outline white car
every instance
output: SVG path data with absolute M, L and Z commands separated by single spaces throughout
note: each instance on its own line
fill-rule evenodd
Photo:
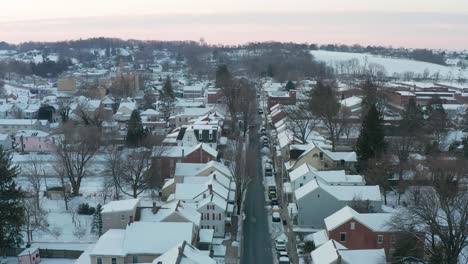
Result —
M 275 222 L 280 222 L 281 220 L 280 213 L 276 212 L 273 212 L 272 215 L 272 221 Z
M 281 239 L 282 240 L 279 239 L 275 240 L 275 247 L 277 251 L 285 251 L 286 249 L 286 241 Z
M 279 260 L 279 264 L 290 264 L 290 261 L 288 257 L 280 257 Z

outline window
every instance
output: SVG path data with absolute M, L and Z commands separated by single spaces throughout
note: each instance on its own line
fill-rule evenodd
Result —
M 300 187 L 304 186 L 303 185 L 303 183 L 300 183 Z
M 391 235 L 391 244 L 395 244 L 396 240 L 395 235 Z
M 340 242 L 346 242 L 346 232 L 341 232 L 340 235 Z
M 319 156 L 322 161 L 323 157 L 323 152 L 320 152 L 319 155 Z
M 125 217 L 122 213 L 122 215 L 120 215 L 120 219 L 121 221 L 125 221 Z
M 200 131 L 198 135 L 199 140 L 202 140 L 202 133 L 201 132 L 203 131 Z
M 209 213 L 207 213 L 206 216 L 207 216 L 207 220 L 209 220 Z
M 351 222 L 350 225 L 350 229 L 353 230 L 355 229 L 355 222 Z
M 212 140 L 213 138 L 213 134 L 211 133 L 209 133 L 209 139 Z
M 103 262 L 102 263 L 102 258 L 101 257 L 97 257 L 97 264 L 102 264 Z
M 207 210 L 210 210 L 210 205 L 207 205 Z
M 219 213 L 218 216 L 218 220 L 221 220 L 221 213 Z
M 216 220 L 215 213 L 212 214 L 212 219 L 215 220 Z
M 138 263 L 138 257 L 137 256 L 133 256 L 132 259 L 132 263 Z
M 201 220 L 204 220 L 204 217 L 203 216 L 205 215 L 201 214 Z
M 382 244 L 384 239 L 383 235 L 378 235 L 377 239 L 377 243 Z
M 116 258 L 112 258 L 111 261 L 112 264 L 117 264 L 117 259 Z

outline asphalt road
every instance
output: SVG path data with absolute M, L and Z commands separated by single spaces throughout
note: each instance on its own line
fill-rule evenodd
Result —
M 241 259 L 241 264 L 269 264 L 273 263 L 272 248 L 271 240 L 268 228 L 268 215 L 266 209 L 266 204 L 264 192 L 264 187 L 262 182 L 263 178 L 261 160 L 259 141 L 259 137 L 257 133 L 253 133 L 250 143 L 250 147 L 255 149 L 257 158 L 257 177 L 251 182 L 247 191 L 244 210 L 246 216 L 243 227 L 243 249 Z

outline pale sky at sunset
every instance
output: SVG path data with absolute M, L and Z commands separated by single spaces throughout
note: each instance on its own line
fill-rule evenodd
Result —
M 17 0 L 0 0 L 0 41 L 17 43 L 31 40 L 42 41 L 64 40 L 102 36 L 109 37 L 164 40 L 197 40 L 204 37 L 208 43 L 238 44 L 253 41 L 291 41 L 295 42 L 361 44 L 460 49 L 468 49 L 468 0 L 242 0 L 230 1 L 208 0 Z

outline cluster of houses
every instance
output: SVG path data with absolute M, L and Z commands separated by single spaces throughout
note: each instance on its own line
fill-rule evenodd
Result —
M 285 100 L 287 105 L 277 104 L 271 107 L 267 116 L 267 124 L 271 128 L 270 139 L 274 143 L 273 156 L 276 170 L 281 171 L 283 179 L 278 180 L 284 196 L 284 205 L 288 208 L 287 212 L 293 224 L 293 232 L 304 240 L 312 242 L 315 248 L 309 256 L 313 264 L 346 263 L 385 263 L 390 258 L 397 248 L 402 235 L 390 225 L 393 213 L 384 211 L 382 207 L 382 197 L 379 186 L 367 184 L 364 177 L 356 174 L 357 157 L 355 152 L 337 151 L 332 151 L 331 143 L 315 129 L 309 132 L 305 143 L 294 132 L 294 124 L 285 112 L 292 105 L 290 101 Z M 352 106 L 355 111 L 359 111 L 360 97 L 351 97 L 341 103 Z M 422 251 L 423 245 L 419 245 Z
M 162 184 L 157 200 L 142 198 L 112 201 L 104 205 L 102 210 L 103 234 L 94 246 L 81 255 L 78 263 L 90 263 L 95 264 L 112 263 L 216 263 L 215 258 L 223 258 L 226 251 L 224 246 L 218 243 L 224 239 L 232 224 L 231 219 L 234 209 L 235 183 L 229 166 L 220 161 L 218 151 L 222 149 L 224 140 L 223 133 L 224 115 L 212 109 L 207 112 L 200 112 L 199 116 L 192 116 L 188 122 L 174 129 L 165 138 L 162 146 L 154 147 L 152 155 L 152 173 L 158 177 Z

